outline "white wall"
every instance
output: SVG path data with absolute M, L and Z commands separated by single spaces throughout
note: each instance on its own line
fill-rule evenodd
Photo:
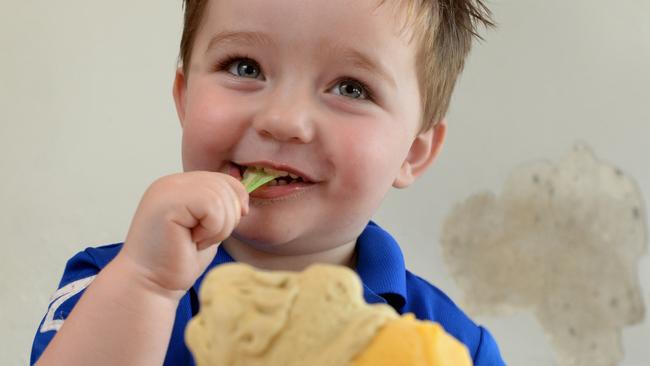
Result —
M 27 364 L 33 334 L 59 279 L 66 259 L 86 246 L 122 241 L 142 191 L 158 176 L 180 170 L 180 133 L 170 93 L 181 26 L 180 1 L 130 1 L 92 2 L 76 0 L 57 2 L 26 0 L 0 4 L 0 109 L 5 119 L 0 124 L 0 232 L 4 238 L 0 260 L 0 357 L 6 365 Z M 508 173 L 523 162 L 541 158 L 557 159 L 566 153 L 576 139 L 589 143 L 600 157 L 615 164 L 636 179 L 647 198 L 650 193 L 650 170 L 647 165 L 650 143 L 650 0 L 545 0 L 502 0 L 490 2 L 500 28 L 486 34 L 487 42 L 475 48 L 459 84 L 449 116 L 450 133 L 444 152 L 433 168 L 411 189 L 391 193 L 376 218 L 402 242 L 409 267 L 457 298 L 460 294 L 439 257 L 438 239 L 442 222 L 453 205 L 480 190 L 498 191 Z M 553 365 L 550 348 L 532 316 L 521 314 L 507 317 L 478 319 L 492 330 L 507 361 L 514 365 Z M 650 320 L 624 330 L 625 366 L 647 365 L 649 358 Z M 647 308 L 650 304 L 650 260 L 648 254 L 642 259 L 640 273 Z

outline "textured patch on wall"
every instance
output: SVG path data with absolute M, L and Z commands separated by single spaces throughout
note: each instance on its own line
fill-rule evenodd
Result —
M 441 240 L 444 258 L 454 278 L 463 292 L 465 307 L 473 314 L 495 315 L 516 310 L 532 311 L 544 329 L 556 354 L 558 364 L 564 366 L 614 366 L 622 359 L 621 334 L 622 327 L 642 322 L 645 312 L 638 274 L 638 260 L 647 248 L 646 215 L 641 194 L 635 182 L 618 168 L 598 160 L 586 145 L 576 145 L 571 153 L 558 162 L 541 161 L 525 165 L 512 172 L 499 196 L 487 192 L 474 195 L 454 208 L 445 221 Z

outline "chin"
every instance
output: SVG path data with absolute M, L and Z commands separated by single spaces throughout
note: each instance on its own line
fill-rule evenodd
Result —
M 290 244 L 296 237 L 295 233 L 292 232 L 292 228 L 288 228 L 275 225 L 266 225 L 257 223 L 253 223 L 249 225 L 242 223 L 238 227 L 233 233 L 232 236 L 239 241 L 260 250 L 265 251 L 272 248 L 279 248 Z
M 253 225 L 252 230 L 248 230 L 240 225 L 237 230 L 233 231 L 232 237 L 241 243 L 261 252 L 278 255 L 297 255 L 310 254 L 329 248 L 318 248 L 319 244 L 316 240 L 307 238 L 300 235 L 294 228 L 290 228 L 274 226 L 269 227 L 268 229 Z

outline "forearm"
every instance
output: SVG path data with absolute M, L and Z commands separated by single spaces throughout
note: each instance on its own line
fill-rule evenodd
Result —
M 38 365 L 159 365 L 163 363 L 170 337 L 178 304 L 178 294 L 166 293 L 147 281 L 125 257 L 119 255 L 101 271 L 74 308 L 39 360 Z

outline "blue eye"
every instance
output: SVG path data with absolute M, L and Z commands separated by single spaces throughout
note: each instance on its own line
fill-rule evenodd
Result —
M 258 63 L 252 59 L 246 58 L 236 58 L 227 60 L 222 63 L 223 67 L 230 73 L 236 76 L 255 79 L 260 78 L 261 74 L 261 69 Z
M 346 79 L 337 83 L 332 90 L 334 94 L 343 96 L 354 99 L 371 99 L 370 95 L 370 91 L 362 82 L 350 79 Z

